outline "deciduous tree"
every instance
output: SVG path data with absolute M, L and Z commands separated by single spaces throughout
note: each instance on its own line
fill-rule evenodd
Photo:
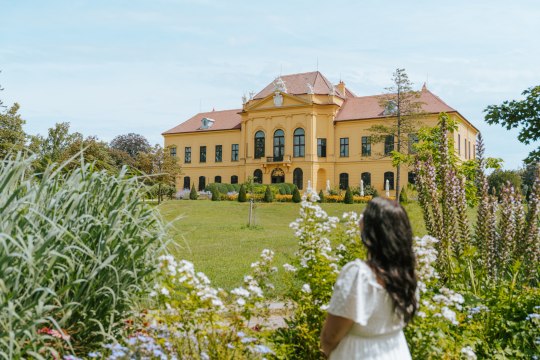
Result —
M 488 124 L 500 124 L 508 129 L 516 128 L 520 128 L 518 140 L 526 145 L 540 140 L 540 85 L 524 90 L 522 95 L 527 97 L 523 100 L 504 101 L 501 105 L 490 105 L 484 111 L 486 114 L 485 119 Z M 524 161 L 527 163 L 536 163 L 540 162 L 540 144 L 536 149 L 530 152 L 528 156 Z
M 142 171 L 148 175 L 146 182 L 157 187 L 158 203 L 162 202 L 164 193 L 174 190 L 177 176 L 180 174 L 181 170 L 177 157 L 170 154 L 170 150 L 168 147 L 164 149 L 160 145 L 156 145 L 147 153 L 139 152 L 137 156 L 137 161 Z
M 131 158 L 135 159 L 139 153 L 147 153 L 151 151 L 151 147 L 147 139 L 143 136 L 138 134 L 132 133 L 128 133 L 128 134 L 116 136 L 111 142 L 109 146 L 113 149 L 126 152 Z
M 0 159 L 4 158 L 11 152 L 16 152 L 24 149 L 27 137 L 22 127 L 26 123 L 18 112 L 20 107 L 16 102 L 6 112 L 0 110 Z

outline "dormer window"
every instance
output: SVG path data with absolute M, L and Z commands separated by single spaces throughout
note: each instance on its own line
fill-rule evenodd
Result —
M 208 118 L 204 117 L 201 121 L 201 125 L 200 129 L 208 129 L 214 125 L 215 120 Z
M 395 115 L 397 111 L 397 105 L 395 101 L 393 100 L 388 100 L 385 106 L 384 113 L 382 113 L 386 116 Z

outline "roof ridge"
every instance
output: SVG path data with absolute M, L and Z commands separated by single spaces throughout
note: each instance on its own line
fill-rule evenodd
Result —
M 444 101 L 437 95 L 432 92 L 428 89 L 426 88 L 424 91 L 430 94 L 439 101 L 443 104 L 452 109 L 454 110 L 456 109 L 449 105 Z
M 242 109 L 240 108 L 238 109 L 230 109 L 220 110 L 216 110 L 204 112 L 200 112 L 195 115 L 195 116 L 201 114 L 215 113 L 219 112 L 234 111 L 241 111 Z

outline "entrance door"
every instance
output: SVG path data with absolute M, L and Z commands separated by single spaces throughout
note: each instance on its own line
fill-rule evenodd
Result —
M 271 183 L 284 183 L 285 181 L 285 175 L 283 170 L 279 168 L 277 168 L 273 170 L 271 174 Z

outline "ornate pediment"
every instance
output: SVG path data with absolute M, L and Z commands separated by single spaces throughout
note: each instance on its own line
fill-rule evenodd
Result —
M 284 108 L 294 106 L 301 106 L 310 105 L 311 101 L 306 100 L 298 96 L 292 95 L 279 91 L 275 91 L 274 93 L 262 99 L 254 100 L 250 101 L 244 108 L 245 111 L 262 110 L 270 109 L 275 108 Z

